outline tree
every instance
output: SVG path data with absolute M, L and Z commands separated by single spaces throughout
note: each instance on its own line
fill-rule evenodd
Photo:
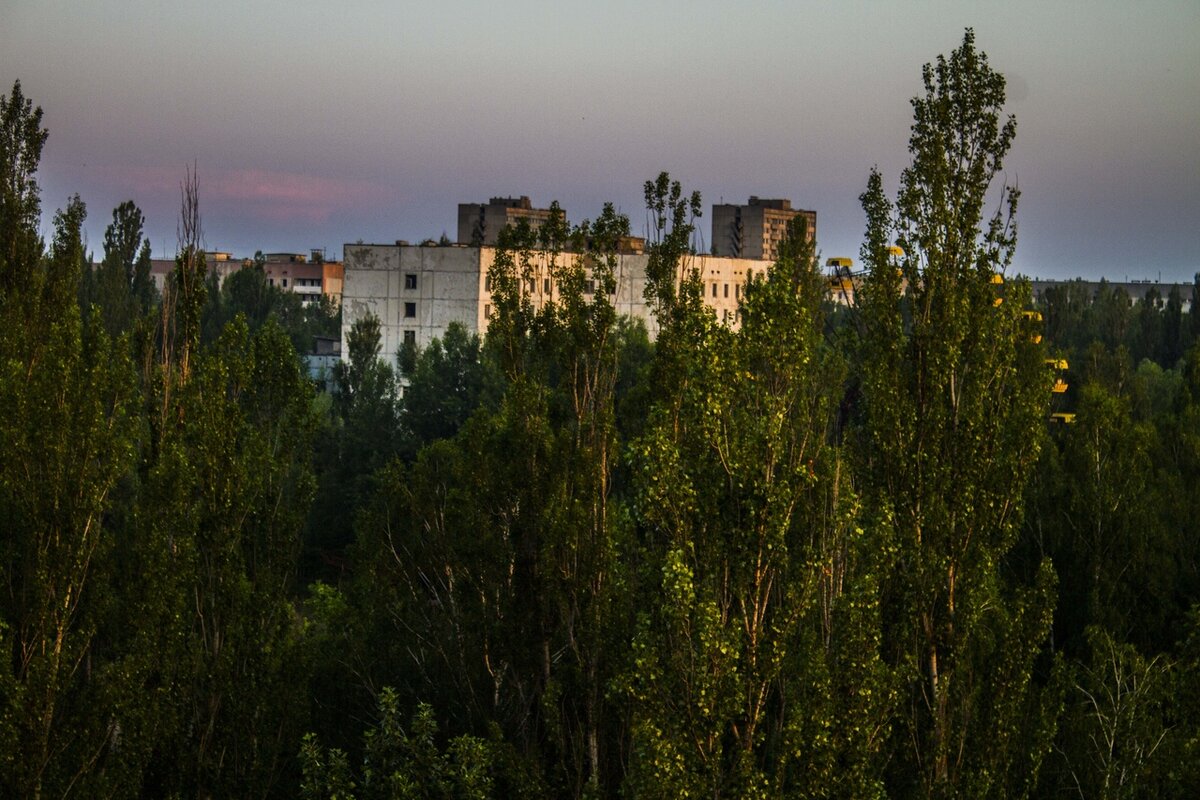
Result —
M 33 107 L 32 102 L 24 97 L 19 80 L 14 83 L 9 97 L 0 96 L 0 178 L 4 184 L 0 188 L 0 294 L 6 296 L 26 288 L 34 276 L 43 244 L 37 231 L 40 220 L 40 193 L 34 177 L 48 133 L 41 125 L 42 109 Z
M 465 356 L 472 348 L 461 332 L 415 356 L 405 414 L 417 435 L 434 435 L 410 464 L 395 462 L 379 476 L 379 493 L 360 519 L 355 557 L 368 570 L 356 584 L 373 617 L 386 626 L 385 642 L 406 641 L 388 678 L 406 696 L 443 710 L 451 730 L 481 733 L 492 727 L 558 795 L 574 796 L 613 793 L 621 778 L 624 727 L 608 688 L 623 659 L 630 599 L 620 582 L 621 516 L 612 503 L 617 444 L 615 401 L 619 359 L 615 306 L 617 242 L 628 230 L 628 220 L 608 205 L 598 219 L 569 230 L 556 203 L 551 218 L 536 231 L 524 223 L 503 231 L 489 274 L 493 309 L 482 356 L 487 373 Z M 485 376 L 496 398 L 476 407 L 449 438 L 433 425 L 459 426 Z M 451 412 L 443 422 L 430 412 L 431 404 Z
M 1060 510 L 1063 540 L 1051 548 L 1064 574 L 1064 605 L 1060 614 L 1059 645 L 1081 650 L 1084 628 L 1095 624 L 1123 638 L 1132 633 L 1127 622 L 1138 607 L 1137 596 L 1148 588 L 1147 538 L 1153 549 L 1151 505 L 1144 502 L 1151 471 L 1149 453 L 1154 431 L 1149 423 L 1134 424 L 1127 401 L 1106 391 L 1099 385 L 1085 385 L 1078 408 L 1080 422 L 1064 438 L 1064 462 L 1067 466 L 1067 495 Z
M 1191 303 L 1189 313 L 1189 328 L 1192 341 L 1200 341 L 1200 273 L 1195 273 L 1191 297 Z
M 823 340 L 822 282 L 803 220 L 795 220 L 767 277 L 743 286 L 739 331 L 719 324 L 700 298 L 701 285 L 687 255 L 691 211 L 699 201 L 687 199 L 678 184 L 662 176 L 647 185 L 648 206 L 656 226 L 646 298 L 655 304 L 659 327 L 651 402 L 644 428 L 630 446 L 630 512 L 638 537 L 629 581 L 640 595 L 630 665 L 620 684 L 629 695 L 632 751 L 626 789 L 640 796 L 867 796 L 879 793 L 891 694 L 886 668 L 879 661 L 878 605 L 871 584 L 871 552 L 856 531 L 856 503 L 840 453 L 830 438 L 843 365 Z
M 106 229 L 104 236 L 105 259 L 119 266 L 125 285 L 129 287 L 133 286 L 135 262 L 144 242 L 143 234 L 144 216 L 138 207 L 131 200 L 121 203 L 113 212 L 113 221 Z
M 381 331 L 379 319 L 372 314 L 355 319 L 344 342 L 348 359 L 335 365 L 336 394 L 333 399 L 333 420 L 318 445 L 321 466 L 317 499 L 307 538 L 307 545 L 328 562 L 337 563 L 353 539 L 353 516 L 355 509 L 364 507 L 371 496 L 373 475 L 395 457 L 398 451 L 399 434 L 397 385 L 393 368 L 381 356 Z
M 0 296 L 0 398 L 5 411 L 0 427 L 0 519 L 5 520 L 0 546 L 0 742 L 0 793 L 13 796 L 61 795 L 88 783 L 95 764 L 110 742 L 112 734 L 92 708 L 104 701 L 104 692 L 89 681 L 98 616 L 95 572 L 110 541 L 108 516 L 110 497 L 132 458 L 134 423 L 128 412 L 133 400 L 132 368 L 127 357 L 102 334 L 84 343 L 76 298 L 84 257 L 81 231 L 86 209 L 77 196 L 56 216 L 53 249 L 45 258 L 29 247 L 36 243 L 35 220 L 24 216 L 31 204 L 36 209 L 35 158 L 29 153 L 10 161 L 2 178 L 8 201 L 23 192 L 25 202 L 5 206 L 0 227 L 7 238 L 5 276 L 13 279 Z M 21 105 L 18 86 L 6 114 Z
M 1167 367 L 1175 366 L 1173 362 L 1166 362 L 1163 357 L 1167 349 L 1164 339 L 1164 331 L 1161 294 L 1154 288 L 1149 288 L 1135 309 L 1132 329 L 1130 333 L 1130 347 L 1135 363 L 1139 363 L 1144 359 L 1152 359 Z
M 145 282 L 149 277 L 149 242 L 143 238 L 144 217 L 133 201 L 124 201 L 113 212 L 113 221 L 106 229 L 104 237 L 105 256 L 94 277 L 94 299 L 99 306 L 104 326 L 109 335 L 115 337 L 129 329 L 136 318 L 148 310 Z
M 1016 133 L 1015 120 L 1001 117 L 1005 82 L 977 49 L 969 28 L 959 49 L 923 69 L 924 93 L 913 100 L 914 120 L 909 145 L 912 163 L 902 174 L 895 208 L 884 197 L 881 177 L 873 171 L 862 199 L 868 222 L 862 258 L 869 270 L 860 299 L 864 335 L 859 362 L 865 415 L 860 456 L 873 514 L 897 549 L 896 569 L 885 587 L 888 659 L 907 677 L 907 693 L 891 779 L 896 791 L 938 796 L 1008 796 L 1030 792 L 1053 732 L 1055 695 L 1042 693 L 1034 680 L 1034 664 L 1049 633 L 1055 581 L 1051 567 L 1044 561 L 1032 586 L 1017 584 L 1001 570 L 1019 529 L 1024 488 L 1042 441 L 1049 385 L 1039 351 L 1022 328 L 1020 312 L 1028 301 L 1028 285 L 1010 282 L 998 298 L 996 278 L 1010 265 L 1015 242 L 1016 188 L 1001 187 L 996 212 L 984 219 L 984 206 Z M 905 256 L 896 264 L 886 249 L 894 235 Z
M 1160 363 L 1166 368 L 1173 368 L 1183 355 L 1187 342 L 1184 336 L 1182 313 L 1182 296 L 1177 286 L 1172 286 L 1167 299 L 1162 322 L 1162 335 L 1163 339 L 1162 350 L 1159 356 Z
M 1177 779 L 1173 762 L 1163 756 L 1171 751 L 1167 707 L 1172 702 L 1174 665 L 1162 657 L 1144 658 L 1135 647 L 1116 640 L 1100 628 L 1089 628 L 1087 635 L 1090 655 L 1072 689 L 1070 709 L 1064 724 L 1064 755 L 1070 788 L 1083 797 L 1114 798 L 1181 796 L 1170 790 Z
M 411 368 L 402 372 L 408 384 L 403 397 L 401 419 L 414 449 L 418 449 L 438 439 L 453 437 L 475 411 L 483 398 L 488 367 L 482 359 L 481 344 L 478 335 L 470 335 L 461 324 L 452 321 L 442 339 L 437 339 L 413 358 Z
M 1107 281 L 1102 279 L 1092 306 L 1093 334 L 1088 338 L 1100 340 L 1107 348 L 1114 349 L 1121 345 L 1125 345 L 1132 327 L 1133 313 L 1132 300 L 1122 287 L 1114 288 Z
M 203 237 L 199 201 L 199 181 L 195 168 L 189 169 L 180 187 L 181 205 L 177 236 L 178 252 L 162 311 L 164 326 L 163 340 L 167 358 L 162 362 L 166 375 L 176 377 L 182 383 L 186 383 L 190 376 L 193 361 L 201 345 L 201 325 L 208 292 L 206 281 L 206 256 L 200 245 Z M 177 374 L 171 368 L 174 363 L 179 367 Z
M 351 772 L 345 753 L 335 748 L 327 750 L 320 745 L 313 734 L 307 735 L 300 755 L 304 776 L 300 794 L 306 800 L 392 800 L 399 797 L 456 800 L 484 800 L 498 795 L 494 783 L 499 760 L 496 746 L 484 740 L 466 735 L 454 737 L 443 752 L 435 740 L 439 729 L 431 706 L 420 703 L 407 731 L 400 722 L 397 693 L 386 686 L 380 694 L 378 722 L 364 735 L 364 763 L 356 781 L 351 778 Z

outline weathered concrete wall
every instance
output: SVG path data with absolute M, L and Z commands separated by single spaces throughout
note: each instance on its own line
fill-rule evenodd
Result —
M 355 321 L 370 312 L 380 318 L 383 336 L 382 355 L 392 361 L 408 335 L 421 348 L 443 335 L 451 322 L 459 322 L 471 333 L 485 333 L 492 306 L 488 277 L 496 252 L 492 247 L 430 247 L 345 244 L 344 254 L 343 318 L 342 329 L 343 342 Z M 753 276 L 765 276 L 770 262 L 724 257 L 692 256 L 682 269 L 698 268 L 704 287 L 704 301 L 713 309 L 719 322 L 736 327 L 738 306 L 745 283 Z M 653 338 L 659 329 L 644 299 L 648 254 L 625 254 L 617 257 L 617 293 L 612 299 L 617 313 L 642 320 Z M 530 281 L 523 287 L 536 307 L 558 297 L 547 254 L 535 254 Z M 558 256 L 569 264 L 579 256 L 567 253 Z
M 476 248 L 452 247 L 413 247 L 389 245 L 347 245 L 344 251 L 345 268 L 342 299 L 343 307 L 342 334 L 344 340 L 356 320 L 371 312 L 380 318 L 383 336 L 382 355 L 392 360 L 409 333 L 419 347 L 427 346 L 435 337 L 441 337 L 450 323 L 457 320 L 473 333 L 481 330 L 482 310 L 481 297 L 480 249 Z

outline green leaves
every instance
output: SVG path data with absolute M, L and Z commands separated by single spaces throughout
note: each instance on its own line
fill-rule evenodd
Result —
M 438 741 L 438 728 L 432 706 L 418 704 L 407 729 L 400 723 L 398 694 L 389 687 L 384 687 L 379 698 L 379 719 L 365 734 L 363 764 L 355 781 L 345 753 L 337 749 L 325 750 L 311 733 L 305 736 L 300 755 L 303 775 L 301 791 L 305 800 L 395 800 L 399 798 L 482 800 L 496 796 L 495 777 L 500 765 L 495 744 L 475 737 L 459 736 L 450 740 L 443 749 Z
M 1002 200 L 992 218 L 983 221 L 983 206 L 1014 138 L 1015 121 L 1001 118 L 1005 81 L 975 48 L 973 31 L 967 30 L 960 48 L 924 68 L 924 94 L 913 99 L 912 164 L 903 173 L 895 207 L 884 199 L 880 177 L 873 172 L 862 200 L 869 222 L 862 256 L 871 269 L 862 289 L 860 362 L 865 415 L 860 462 L 867 480 L 867 501 L 894 525 L 899 571 L 883 585 L 889 635 L 884 645 L 889 663 L 908 672 L 910 703 L 903 722 L 912 748 L 893 770 L 896 782 L 932 795 L 1006 795 L 1032 790 L 1019 776 L 1037 771 L 1043 751 L 1028 752 L 1025 739 L 1044 729 L 1054 708 L 1037 700 L 1043 689 L 1030 681 L 1034 661 L 1048 635 L 1055 582 L 1045 578 L 1027 589 L 1010 583 L 1000 569 L 1017 536 L 1025 485 L 1037 456 L 1048 395 L 1043 366 L 1019 323 L 1029 288 L 1002 280 L 1015 244 L 1016 190 L 1001 187 Z M 903 253 L 896 257 L 886 249 L 894 233 Z
M 823 340 L 822 283 L 802 221 L 792 225 L 779 261 L 761 278 L 743 287 L 739 330 L 722 327 L 684 284 L 676 299 L 671 276 L 687 274 L 686 258 L 668 236 L 652 255 L 664 283 L 647 291 L 669 299 L 662 304 L 655 357 L 656 389 L 644 432 L 630 444 L 632 510 L 647 565 L 640 577 L 644 597 L 629 670 L 620 683 L 631 699 L 633 753 L 626 786 L 637 795 L 860 796 L 877 792 L 891 698 L 887 675 L 878 658 L 878 597 L 870 587 L 870 544 L 855 537 L 857 507 L 832 434 L 844 366 Z M 681 190 L 658 197 L 663 180 L 647 187 L 682 220 Z M 840 730 L 838 719 L 855 719 L 853 728 Z

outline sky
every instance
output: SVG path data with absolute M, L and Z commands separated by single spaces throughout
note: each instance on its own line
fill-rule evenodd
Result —
M 858 257 L 865 221 L 858 199 L 874 166 L 893 196 L 907 157 L 912 98 L 921 91 L 921 66 L 959 46 L 966 26 L 1008 84 L 1008 110 L 1019 127 L 1002 179 L 1021 188 L 1016 271 L 1035 277 L 1190 280 L 1200 267 L 1200 8 L 1198 0 L 945 2 L 867 2 L 589 0 L 423 3 L 404 0 L 163 2 L 159 0 L 0 0 L 0 94 L 19 78 L 25 95 L 43 108 L 49 134 L 40 169 L 44 227 L 75 192 L 87 203 L 89 244 L 99 257 L 113 207 L 130 198 L 143 210 L 155 257 L 175 251 L 180 184 L 192 163 L 198 171 L 205 246 L 237 254 L 320 249 L 338 259 L 345 243 L 456 237 L 457 204 L 527 194 L 538 208 L 558 199 L 572 222 L 597 216 L 608 201 L 630 217 L 635 235 L 646 227 L 641 185 L 664 170 L 705 199 L 698 246 L 708 247 L 711 203 L 745 203 L 749 195 L 789 198 L 795 207 L 816 210 L 821 255 Z

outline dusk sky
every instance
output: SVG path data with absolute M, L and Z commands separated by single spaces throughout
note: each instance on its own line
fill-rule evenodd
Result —
M 706 210 L 698 225 L 707 247 L 712 202 L 745 202 L 749 195 L 790 198 L 794 206 L 817 210 L 821 255 L 857 257 L 865 222 L 857 198 L 876 164 L 893 196 L 906 159 L 912 97 L 920 91 L 920 66 L 957 47 L 969 25 L 993 67 L 1006 75 L 1018 132 L 1006 175 L 1022 191 L 1016 269 L 1031 276 L 1190 279 L 1200 268 L 1200 8 L 1198 0 L 973 3 L 969 2 L 627 2 L 344 2 L 221 0 L 183 4 L 149 0 L 0 0 L 0 94 L 20 78 L 25 95 L 43 108 L 49 135 L 40 170 L 44 228 L 75 191 L 88 203 L 90 248 L 101 256 L 103 231 L 116 204 L 131 198 L 143 209 L 156 258 L 175 247 L 180 182 L 187 164 L 197 163 L 206 246 L 242 255 L 323 247 L 337 259 L 345 242 L 455 237 L 457 204 L 525 194 L 540 208 L 557 199 L 573 222 L 596 216 L 610 200 L 643 232 L 642 183 L 664 169 L 703 196 Z

